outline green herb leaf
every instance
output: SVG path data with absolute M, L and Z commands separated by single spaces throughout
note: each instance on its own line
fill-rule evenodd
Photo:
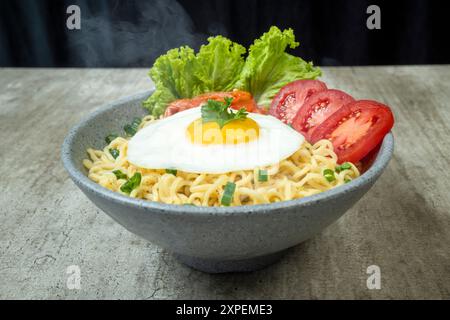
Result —
M 333 170 L 329 169 L 325 169 L 323 172 L 323 176 L 325 177 L 327 181 L 331 182 L 335 180 L 336 179 L 334 174 Z
M 177 174 L 177 170 L 175 169 L 166 169 L 166 173 L 171 174 L 173 174 L 175 177 Z
M 118 159 L 117 158 L 120 154 L 119 150 L 117 149 L 109 149 L 110 154 L 112 155 L 114 159 Z
M 353 180 L 349 178 L 345 178 L 344 181 L 346 183 L 348 183 L 352 181 Z
M 344 163 L 338 166 L 336 166 L 335 171 L 338 173 L 342 172 L 340 171 L 351 169 L 352 167 L 351 163 L 347 162 Z
M 107 144 L 109 144 L 115 139 L 119 136 L 115 134 L 109 134 L 109 135 L 105 137 L 105 140 Z
M 132 190 L 133 190 L 139 186 L 141 182 L 141 173 L 137 172 L 131 177 L 131 178 L 120 187 L 120 190 L 125 193 L 130 194 Z
M 268 174 L 267 170 L 259 170 L 258 175 L 258 181 L 263 182 L 269 181 L 268 180 Z
M 229 206 L 231 203 L 233 199 L 234 191 L 235 193 L 236 184 L 231 182 L 227 182 L 227 183 L 225 186 L 223 195 L 221 200 L 221 204 L 225 206 Z
M 131 124 L 128 124 L 124 126 L 124 130 L 128 136 L 133 136 L 135 135 L 142 120 L 139 118 L 134 118 Z
M 245 119 L 247 117 L 248 113 L 244 107 L 234 113 L 230 107 L 232 102 L 232 98 L 225 98 L 224 103 L 219 101 L 212 100 L 208 100 L 206 104 L 201 107 L 201 111 L 202 119 L 203 123 L 210 122 L 214 122 L 218 123 L 221 128 L 228 123 L 232 121 Z
M 127 175 L 120 170 L 114 170 L 113 173 L 116 177 L 118 179 L 127 179 Z

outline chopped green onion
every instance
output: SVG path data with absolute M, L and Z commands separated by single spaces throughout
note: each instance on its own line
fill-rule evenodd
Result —
M 235 193 L 236 184 L 231 182 L 227 182 L 227 183 L 225 186 L 223 195 L 221 199 L 221 204 L 225 206 L 229 206 L 231 203 L 233 199 L 234 191 Z
M 113 172 L 117 179 L 127 179 L 127 175 L 120 170 L 114 170 Z
M 125 193 L 129 194 L 133 190 L 139 186 L 141 182 L 141 173 L 137 172 L 134 175 L 120 187 L 120 190 Z
M 171 174 L 175 176 L 177 175 L 177 170 L 175 169 L 166 169 L 166 173 Z
M 268 181 L 268 174 L 267 170 L 259 170 L 258 175 L 258 181 L 260 182 L 264 182 Z
M 347 162 L 344 163 L 338 166 L 336 166 L 335 171 L 338 173 L 344 170 L 347 170 L 352 168 L 352 167 L 351 163 Z
M 323 171 L 323 175 L 329 183 L 330 182 L 331 182 L 335 180 L 335 176 L 333 171 L 330 169 L 326 169 Z
M 105 137 L 105 140 L 107 144 L 109 144 L 115 139 L 119 136 L 115 134 L 109 134 L 109 135 Z
M 345 178 L 344 181 L 346 183 L 348 183 L 352 181 L 353 180 L 349 178 Z
M 124 126 L 124 130 L 128 136 L 134 136 L 136 134 L 137 130 L 136 130 L 131 126 L 133 125 L 128 124 Z
M 132 122 L 132 125 L 137 127 L 141 124 L 142 120 L 141 118 L 135 117 Z
M 118 159 L 116 158 L 118 157 L 120 153 L 118 149 L 109 149 L 110 154 L 112 155 L 114 159 Z
M 133 136 L 135 135 L 142 120 L 139 118 L 134 118 L 134 119 L 131 124 L 128 124 L 124 126 L 124 130 L 128 136 Z

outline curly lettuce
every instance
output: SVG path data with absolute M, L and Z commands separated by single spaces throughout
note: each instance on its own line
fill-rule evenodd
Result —
M 244 65 L 244 54 L 246 53 L 246 49 L 242 46 L 222 36 L 217 36 L 208 38 L 209 44 L 201 46 L 201 47 L 196 57 L 197 67 L 195 75 L 202 84 L 202 93 L 216 91 L 229 91 L 235 88 L 236 83 L 239 79 L 241 71 Z
M 256 40 L 250 47 L 248 56 L 236 88 L 250 92 L 253 96 L 258 106 L 263 108 L 268 109 L 273 98 L 280 89 L 285 85 L 295 80 L 302 79 L 314 79 L 321 75 L 320 69 L 298 57 L 285 53 L 288 47 L 292 49 L 296 48 L 300 44 L 295 41 L 295 37 L 292 29 L 282 31 L 273 25 L 267 33 L 263 34 L 261 38 Z
M 183 47 L 176 49 L 169 50 L 166 54 L 159 57 L 155 62 L 149 73 L 155 85 L 155 92 L 142 104 L 155 116 L 159 116 L 163 114 L 168 104 L 177 99 L 186 98 L 190 98 L 203 93 L 217 91 L 229 91 L 234 88 L 240 76 L 244 63 L 244 56 L 246 49 L 242 46 L 222 36 L 218 36 L 208 38 L 208 45 L 202 45 L 197 55 L 190 47 Z
M 147 100 L 143 102 L 144 107 L 148 109 L 150 113 L 156 116 L 163 114 L 168 104 L 177 99 L 186 98 L 191 97 L 201 92 L 200 83 L 194 75 L 196 57 L 193 49 L 186 46 L 169 50 L 166 54 L 159 57 L 155 62 L 153 66 L 150 70 L 149 74 L 155 85 L 155 91 Z
M 298 47 L 298 43 L 295 39 L 292 29 L 281 31 L 276 27 L 272 27 L 268 32 L 264 34 L 251 45 L 247 57 L 245 58 L 246 48 L 222 36 L 208 37 L 208 44 L 202 46 L 197 54 L 190 48 L 186 46 L 170 50 L 156 60 L 149 73 L 155 85 L 155 92 L 142 104 L 155 116 L 162 115 L 170 102 L 183 98 L 191 98 L 203 93 L 218 91 L 229 91 L 236 88 L 250 92 L 259 106 L 264 108 L 268 108 L 273 97 L 281 87 L 290 82 L 299 79 L 313 79 L 321 75 L 320 69 L 298 57 L 286 53 L 286 49 Z

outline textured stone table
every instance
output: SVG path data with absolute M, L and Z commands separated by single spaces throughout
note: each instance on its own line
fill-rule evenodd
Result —
M 369 193 L 341 219 L 312 239 L 295 248 L 280 262 L 264 270 L 247 274 L 208 275 L 181 265 L 168 253 L 128 232 L 95 207 L 69 179 L 62 166 L 59 155 L 61 143 L 68 130 L 83 117 L 103 104 L 124 96 L 149 89 L 152 85 L 143 69 L 114 70 L 44 69 L 0 69 L 0 298 L 130 298 L 134 299 L 171 298 L 383 298 L 450 298 L 450 66 L 324 68 L 324 81 L 359 98 L 372 98 L 392 105 L 396 118 L 395 134 L 396 146 L 394 157 L 384 174 Z M 368 265 L 378 265 L 381 270 L 381 290 L 369 290 L 366 285 Z M 72 291 L 67 288 L 67 267 L 78 265 L 81 272 L 81 289 Z

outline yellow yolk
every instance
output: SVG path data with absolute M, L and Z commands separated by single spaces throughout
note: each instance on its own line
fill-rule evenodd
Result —
M 214 144 L 233 144 L 246 143 L 255 140 L 259 137 L 259 127 L 255 120 L 248 118 L 241 120 L 235 120 L 228 123 L 221 128 L 217 122 L 209 122 L 203 123 L 201 118 L 190 123 L 186 131 L 186 135 L 191 142 L 195 144 L 201 144 L 205 145 Z

